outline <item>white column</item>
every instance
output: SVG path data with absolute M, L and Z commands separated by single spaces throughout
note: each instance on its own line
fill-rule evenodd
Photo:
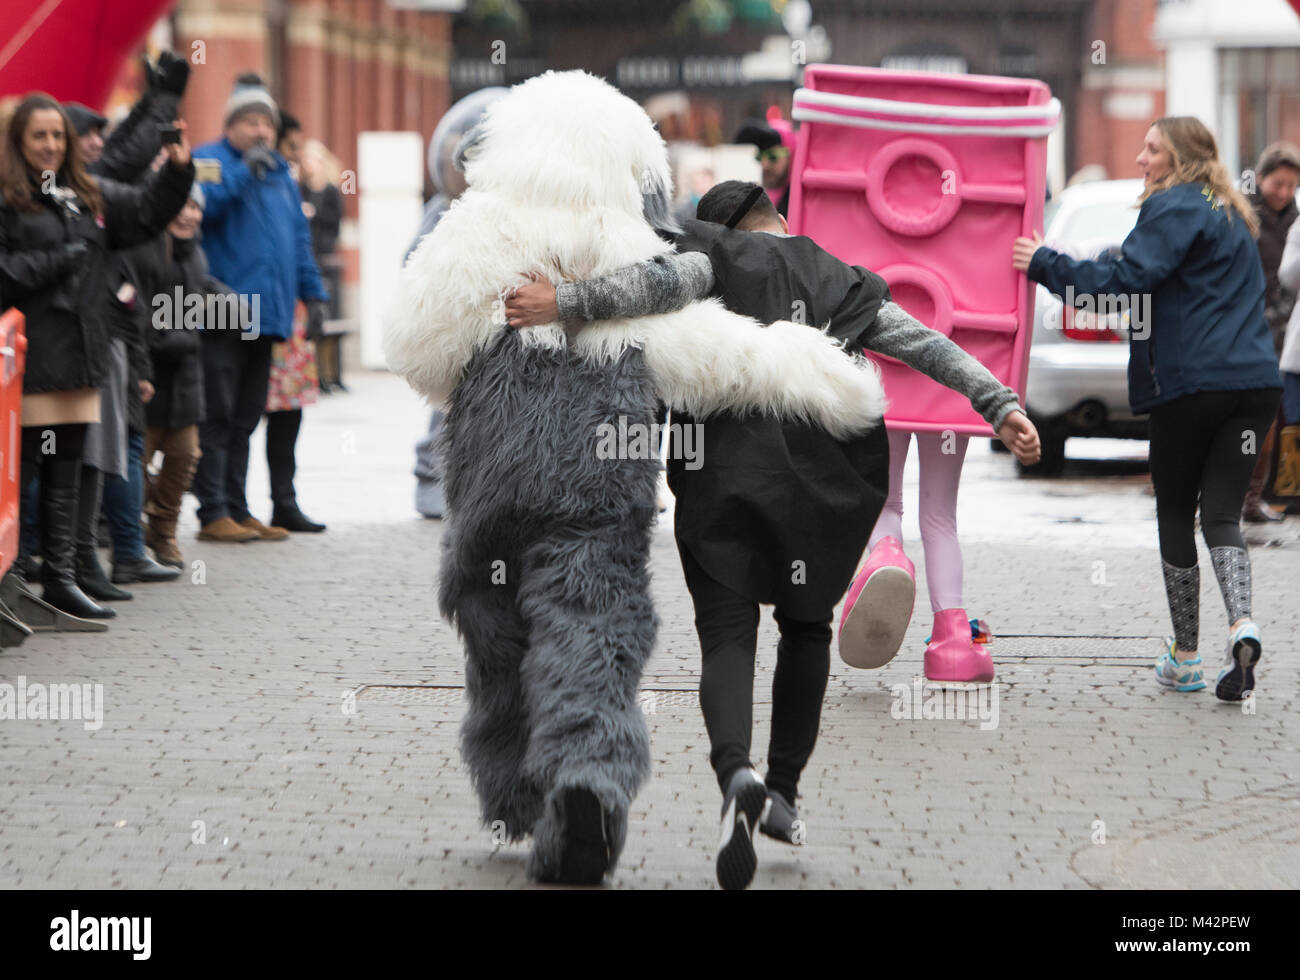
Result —
M 423 207 L 424 141 L 417 132 L 362 132 L 358 137 L 360 284 L 360 354 L 362 364 L 368 368 L 386 368 L 382 347 L 382 323 L 388 299 L 392 296 L 407 246 L 418 229 Z
M 1171 116 L 1192 115 L 1198 117 L 1219 137 L 1219 67 L 1216 45 L 1212 39 L 1179 39 L 1170 42 L 1166 51 L 1166 114 Z

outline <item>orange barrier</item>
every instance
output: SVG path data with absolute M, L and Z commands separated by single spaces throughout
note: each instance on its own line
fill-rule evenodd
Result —
M 24 328 L 24 317 L 19 311 L 11 309 L 0 315 L 0 576 L 9 570 L 18 554 L 20 529 L 19 516 L 19 478 L 21 463 L 21 410 L 23 373 L 27 343 Z

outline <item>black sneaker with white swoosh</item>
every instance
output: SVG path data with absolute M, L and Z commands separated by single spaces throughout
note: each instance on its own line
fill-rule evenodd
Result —
M 722 808 L 721 837 L 717 861 L 717 880 L 724 890 L 742 890 L 750 884 L 758 865 L 752 839 L 767 804 L 767 791 L 763 781 L 752 768 L 744 767 L 735 772 L 729 781 Z

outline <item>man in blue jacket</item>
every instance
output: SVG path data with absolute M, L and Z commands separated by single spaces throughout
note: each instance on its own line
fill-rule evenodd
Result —
M 309 225 L 302 211 L 299 191 L 284 159 L 274 150 L 279 110 L 257 74 L 239 75 L 227 106 L 223 138 L 193 151 L 199 167 L 213 170 L 203 188 L 207 202 L 202 227 L 211 273 L 239 294 L 248 314 L 240 330 L 232 322 L 204 332 L 203 355 L 207 419 L 200 427 L 201 458 L 192 489 L 199 500 L 200 539 L 221 541 L 276 540 L 288 537 L 288 531 L 263 524 L 249 513 L 245 493 L 249 441 L 267 403 L 272 344 L 291 337 L 296 299 L 306 300 L 312 327 L 324 319 L 327 293 L 312 254 Z

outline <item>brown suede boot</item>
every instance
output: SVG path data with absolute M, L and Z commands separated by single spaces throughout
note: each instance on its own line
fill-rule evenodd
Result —
M 289 538 L 290 532 L 286 529 L 275 526 L 269 526 L 250 516 L 243 521 L 238 522 L 237 526 L 250 531 L 262 540 L 284 540 Z
M 158 561 L 163 564 L 183 568 L 183 558 L 175 538 L 175 533 L 184 495 L 190 487 L 198 463 L 199 453 L 187 452 L 164 453 L 156 479 L 146 479 L 147 491 L 144 512 L 148 517 L 145 544 L 154 550 Z
M 178 568 L 184 568 L 184 560 L 175 537 L 176 520 L 167 521 L 150 515 L 149 523 L 145 527 L 144 538 L 146 546 L 153 550 L 157 561 L 162 564 Z
M 1270 428 L 1259 448 L 1258 457 L 1243 504 L 1241 518 L 1245 523 L 1267 523 L 1284 520 L 1283 515 L 1279 514 L 1266 504 L 1263 498 L 1268 475 L 1270 470 L 1274 439 L 1274 431 Z
M 227 516 L 218 519 L 202 526 L 197 536 L 201 540 L 227 542 L 245 542 L 256 540 L 260 537 L 257 531 L 243 527 Z

